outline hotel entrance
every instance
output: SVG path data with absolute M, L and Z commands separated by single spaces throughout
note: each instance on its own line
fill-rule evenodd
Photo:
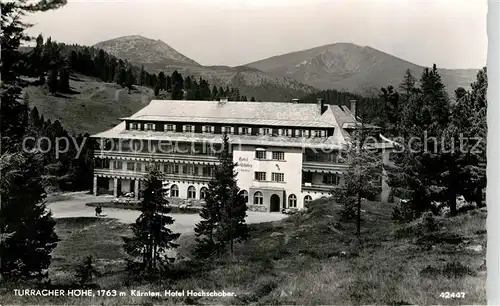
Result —
M 280 198 L 278 195 L 274 194 L 272 194 L 270 200 L 270 212 L 279 212 L 280 210 Z

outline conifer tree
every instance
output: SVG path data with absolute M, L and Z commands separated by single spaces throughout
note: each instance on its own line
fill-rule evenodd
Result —
M 69 70 L 68 66 L 66 66 L 62 68 L 60 72 L 59 89 L 61 92 L 66 93 L 70 92 L 70 87 L 69 80 L 70 76 L 69 74 Z
M 252 96 L 250 101 L 252 102 L 256 102 L 255 98 Z
M 382 154 L 378 149 L 373 147 L 371 143 L 367 142 L 367 135 L 363 122 L 357 122 L 356 127 L 340 156 L 344 163 L 348 165 L 348 169 L 343 174 L 343 182 L 340 187 L 332 190 L 332 194 L 338 203 L 342 204 L 344 208 L 342 214 L 344 218 L 350 219 L 356 216 L 357 230 L 357 236 L 360 237 L 361 227 L 361 198 L 370 198 L 376 195 L 381 191 L 382 175 Z M 356 107 L 357 112 L 356 117 L 363 117 L 360 113 L 360 107 Z
M 166 214 L 170 211 L 165 207 L 168 202 L 165 198 L 165 193 L 162 182 L 162 173 L 155 164 L 148 167 L 148 173 L 146 177 L 146 187 L 142 204 L 142 212 L 132 227 L 134 235 L 132 238 L 125 238 L 125 250 L 133 259 L 138 258 L 142 258 L 139 264 L 139 269 L 151 275 L 164 270 L 174 261 L 174 258 L 168 257 L 166 251 L 177 247 L 179 245 L 173 242 L 181 235 L 173 232 L 167 226 L 173 224 L 174 220 L 171 216 Z
M 99 275 L 99 271 L 95 268 L 94 261 L 92 256 L 89 256 L 84 259 L 82 263 L 77 266 L 75 275 L 78 280 L 78 284 L 81 286 L 85 286 L 91 284 L 95 276 Z
M 49 74 L 48 83 L 49 91 L 53 94 L 55 94 L 57 92 L 58 88 L 58 72 L 55 66 L 50 70 Z
M 195 227 L 197 245 L 195 251 L 195 255 L 199 258 L 205 258 L 217 254 L 221 255 L 225 251 L 228 244 L 231 257 L 233 254 L 234 241 L 241 241 L 247 238 L 248 232 L 248 228 L 245 222 L 246 212 L 247 208 L 245 200 L 239 191 L 236 181 L 237 174 L 234 169 L 236 165 L 233 161 L 228 136 L 224 133 L 223 138 L 222 150 L 219 156 L 219 163 L 215 170 L 215 174 L 209 184 L 205 199 L 206 204 L 200 213 L 202 219 Z

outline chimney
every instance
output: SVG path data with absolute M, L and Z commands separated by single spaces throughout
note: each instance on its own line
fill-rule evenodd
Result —
M 352 113 L 355 117 L 357 116 L 356 111 L 356 107 L 357 101 L 353 99 L 351 100 L 350 101 L 350 109 Z
M 326 107 L 324 101 L 324 99 L 322 98 L 317 98 L 318 110 L 319 108 L 320 115 L 321 115 L 326 111 Z

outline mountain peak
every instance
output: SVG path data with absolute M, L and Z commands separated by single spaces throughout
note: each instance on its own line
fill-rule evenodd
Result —
M 201 66 L 197 62 L 185 56 L 160 39 L 156 40 L 140 35 L 128 35 L 100 42 L 94 45 L 94 47 L 102 49 L 119 58 L 127 59 L 132 62 L 141 62 L 145 64 L 152 63 L 163 63 L 166 65 L 182 65 Z

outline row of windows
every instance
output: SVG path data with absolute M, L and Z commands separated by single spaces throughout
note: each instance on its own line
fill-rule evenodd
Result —
M 263 196 L 262 192 L 258 191 L 254 193 L 253 202 L 254 205 L 263 205 Z M 187 190 L 187 199 L 196 199 L 197 195 L 196 188 L 193 186 L 189 186 Z M 170 187 L 169 192 L 169 196 L 175 198 L 179 198 L 179 187 L 175 184 Z M 290 194 L 288 197 L 288 207 L 297 207 L 297 198 L 295 194 Z M 206 197 L 208 189 L 205 187 L 200 188 L 200 194 L 199 199 L 203 201 Z M 246 203 L 248 203 L 248 192 L 245 190 L 241 190 L 240 195 L 244 197 Z M 304 205 L 312 201 L 312 197 L 309 195 L 304 196 Z
M 238 127 L 237 130 L 238 135 L 258 135 L 277 136 L 300 137 L 321 137 L 323 138 L 327 136 L 326 130 L 293 129 L 275 128 L 265 128 L 243 127 Z M 152 131 L 157 130 L 155 123 L 130 123 L 129 128 L 131 130 L 141 130 Z M 204 125 L 200 127 L 202 133 L 210 133 L 214 134 L 216 130 L 215 126 L 211 125 Z M 221 133 L 235 134 L 236 130 L 235 126 L 221 126 Z M 195 125 L 187 124 L 182 126 L 182 132 L 187 133 L 194 133 L 196 129 Z M 176 124 L 163 124 L 163 131 L 173 132 L 178 130 Z
M 274 182 L 284 182 L 284 173 L 271 172 L 271 181 Z M 254 179 L 257 181 L 266 181 L 266 172 L 263 172 L 257 171 L 255 172 L 254 173 Z
M 283 161 L 285 158 L 285 153 L 281 151 L 273 151 L 272 154 L 272 159 L 274 160 L 278 160 Z M 264 150 L 258 150 L 256 151 L 255 152 L 255 158 L 258 159 L 267 159 L 267 152 Z
M 170 187 L 169 192 L 169 196 L 174 198 L 178 198 L 179 196 L 179 187 L 175 184 Z M 193 186 L 189 186 L 187 190 L 187 198 L 190 199 L 196 199 L 197 197 L 196 188 Z M 200 195 L 199 199 L 204 201 L 208 189 L 206 187 L 202 187 L 200 190 Z
M 262 192 L 258 191 L 254 192 L 253 203 L 255 205 L 263 205 L 263 196 Z M 295 194 L 290 194 L 288 197 L 288 207 L 296 208 L 297 206 L 297 198 Z M 304 198 L 304 204 L 306 204 L 312 201 L 312 197 L 310 195 L 306 195 Z M 248 192 L 244 190 L 240 192 L 240 193 L 248 199 Z
M 165 163 L 161 168 L 157 163 L 157 167 L 165 173 L 168 174 L 179 174 L 196 175 L 200 175 L 206 177 L 212 177 L 215 172 L 215 166 L 206 166 L 186 165 L 174 163 Z M 126 169 L 129 171 L 135 171 L 142 172 L 146 171 L 146 163 L 134 162 L 126 162 Z M 123 162 L 114 160 L 113 163 L 113 169 L 123 169 Z

